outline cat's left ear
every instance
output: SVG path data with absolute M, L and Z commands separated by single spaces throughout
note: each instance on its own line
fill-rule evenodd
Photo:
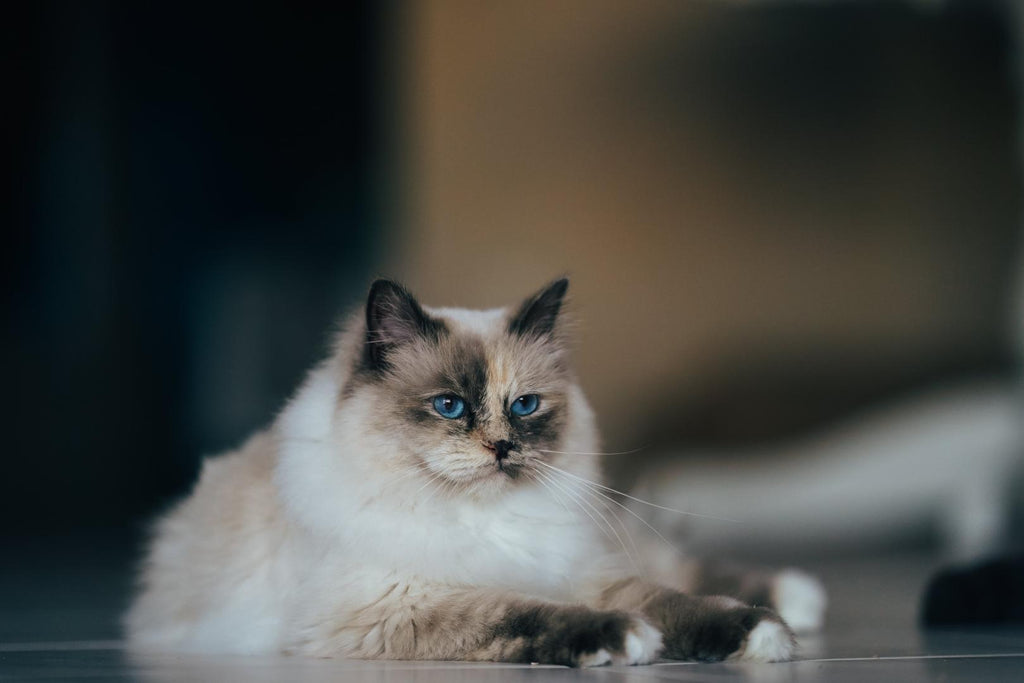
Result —
M 551 335 L 556 329 L 556 324 L 569 283 L 568 279 L 563 277 L 551 283 L 524 302 L 510 320 L 508 329 L 510 333 L 522 336 L 544 336 Z
M 437 338 L 442 329 L 442 324 L 427 315 L 409 291 L 394 281 L 379 279 L 372 284 L 367 298 L 366 311 L 366 328 L 365 359 L 372 369 L 382 369 L 388 366 L 388 354 L 397 347 L 411 342 L 418 338 Z

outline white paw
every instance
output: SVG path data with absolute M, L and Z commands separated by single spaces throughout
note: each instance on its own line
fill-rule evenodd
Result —
M 613 657 L 613 663 L 617 665 L 629 665 L 646 664 L 656 659 L 662 648 L 662 633 L 642 619 L 636 619 L 635 624 L 626 634 L 623 653 Z
M 792 634 L 783 624 L 770 620 L 763 620 L 750 631 L 743 647 L 730 658 L 747 661 L 766 662 L 773 662 L 786 661 L 790 659 L 795 649 L 795 645 Z
M 578 661 L 578 666 L 582 668 L 602 666 L 612 662 L 612 657 L 608 650 L 603 648 L 595 652 L 581 655 Z
M 826 591 L 820 581 L 805 572 L 795 569 L 785 569 L 774 576 L 772 588 L 772 602 L 776 611 L 795 633 L 807 633 L 820 630 L 823 624 L 827 603 Z

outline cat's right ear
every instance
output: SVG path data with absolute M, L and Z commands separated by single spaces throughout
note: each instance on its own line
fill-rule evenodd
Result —
M 396 282 L 380 278 L 372 284 L 367 298 L 366 311 L 366 333 L 364 357 L 369 368 L 376 370 L 385 369 L 388 365 L 388 355 L 395 348 L 419 338 L 437 338 L 441 330 L 441 323 L 429 317 L 410 293 Z
M 555 329 L 557 321 L 568 286 L 569 280 L 564 277 L 552 282 L 524 302 L 509 322 L 508 329 L 511 334 L 523 336 L 532 335 L 540 337 L 551 335 Z

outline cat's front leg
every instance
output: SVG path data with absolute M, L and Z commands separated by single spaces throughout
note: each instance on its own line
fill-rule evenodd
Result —
M 687 569 L 688 585 L 682 587 L 686 592 L 696 595 L 728 595 L 748 604 L 769 606 L 779 614 L 795 633 L 810 633 L 818 631 L 822 628 L 828 601 L 825 589 L 818 579 L 804 571 L 793 568 L 779 570 L 757 569 L 728 563 L 701 561 L 691 561 Z
M 289 651 L 310 655 L 381 659 L 467 660 L 555 664 L 579 667 L 644 664 L 656 659 L 661 649 L 661 633 L 635 611 L 593 608 L 580 605 L 547 602 L 509 592 L 486 589 L 458 589 L 445 586 L 393 584 L 367 604 L 344 610 L 342 614 L 319 612 L 300 629 L 301 638 Z
M 612 583 L 600 592 L 596 606 L 605 609 L 638 610 L 663 634 L 663 655 L 668 658 L 702 661 L 719 661 L 729 659 L 756 661 L 785 661 L 791 658 L 795 648 L 795 641 L 792 631 L 776 613 L 764 607 L 753 607 L 726 596 L 693 596 L 637 578 L 629 578 Z
M 579 605 L 568 605 L 529 601 L 513 601 L 498 607 L 498 619 L 483 628 L 487 634 L 482 644 L 466 658 L 504 661 L 560 664 L 577 667 L 601 666 L 606 664 L 627 665 L 646 664 L 656 659 L 662 648 L 662 634 L 638 614 L 620 610 L 599 610 Z
M 664 544 L 651 541 L 642 551 L 647 563 L 646 569 L 652 578 L 666 585 L 691 595 L 727 595 L 750 605 L 771 607 L 795 633 L 814 633 L 823 627 L 828 602 L 826 590 L 820 580 L 803 570 L 792 568 L 777 570 L 728 562 L 694 558 L 680 561 L 677 550 Z

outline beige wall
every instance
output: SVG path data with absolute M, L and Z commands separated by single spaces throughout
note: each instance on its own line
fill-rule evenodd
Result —
M 612 447 L 629 447 L 644 436 L 636 428 L 668 398 L 685 404 L 739 366 L 799 361 L 805 355 L 862 365 L 873 372 L 990 351 L 998 345 L 1015 199 L 1013 149 L 1000 153 L 1010 124 L 989 84 L 944 76 L 945 46 L 929 38 L 929 20 L 902 19 L 878 44 L 849 39 L 852 56 L 830 42 L 834 24 L 816 33 L 814 9 L 806 8 L 803 23 L 769 10 L 742 10 L 706 2 L 530 2 L 420 2 L 403 17 L 401 102 L 403 119 L 401 231 L 391 268 L 429 303 L 491 307 L 517 300 L 556 275 L 568 273 L 581 322 L 578 364 Z M 818 58 L 844 69 L 833 78 L 814 69 Z

